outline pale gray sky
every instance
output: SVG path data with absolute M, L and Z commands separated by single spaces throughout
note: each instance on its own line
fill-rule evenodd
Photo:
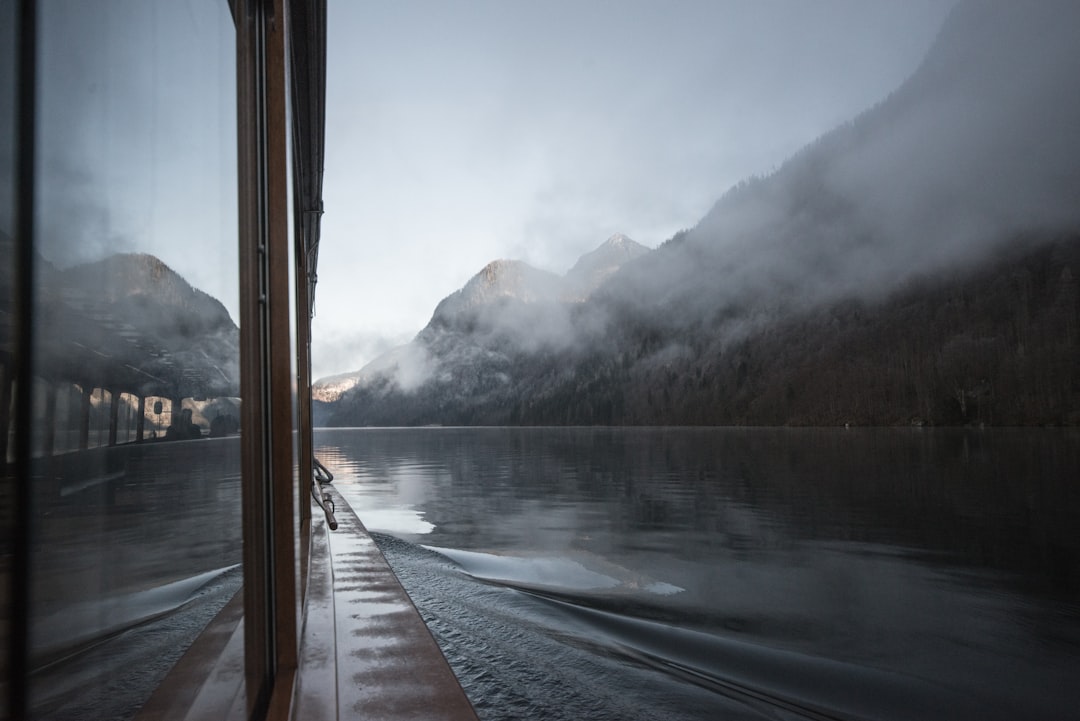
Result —
M 423 0 L 382 1 L 329 0 L 325 206 L 313 346 L 315 377 L 357 369 L 381 351 L 408 340 L 426 324 L 437 303 L 495 258 L 517 258 L 560 273 L 617 231 L 653 248 L 681 228 L 692 227 L 730 186 L 751 175 L 768 173 L 806 143 L 881 100 L 913 72 L 951 7 L 952 0 Z M 94 11 L 78 0 L 43 2 L 39 223 L 45 259 L 64 266 L 123 251 L 151 252 L 236 313 L 235 206 L 221 200 L 235 194 L 235 117 L 232 28 L 224 2 L 191 0 L 163 5 L 116 0 Z
M 517 258 L 560 273 L 616 231 L 654 248 L 681 228 L 693 226 L 729 187 L 751 174 L 766 174 L 806 143 L 884 98 L 915 69 L 953 3 L 947 0 L 612 0 L 356 2 L 329 0 L 325 207 L 313 349 L 315 377 L 357 369 L 389 345 L 407 341 L 428 322 L 435 305 L 495 258 Z

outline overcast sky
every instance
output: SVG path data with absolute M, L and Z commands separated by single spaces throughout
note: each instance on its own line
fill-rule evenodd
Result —
M 408 340 L 427 323 L 436 304 L 495 258 L 517 258 L 560 273 L 615 232 L 622 232 L 651 248 L 698 221 L 727 188 L 750 175 L 768 173 L 801 146 L 884 98 L 915 69 L 953 3 L 948 0 L 701 0 L 372 2 L 329 0 L 325 206 L 313 348 L 315 377 L 358 369 L 380 351 Z

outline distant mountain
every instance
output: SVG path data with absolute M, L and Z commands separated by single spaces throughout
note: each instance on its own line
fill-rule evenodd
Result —
M 581 257 L 565 276 L 564 281 L 563 298 L 569 300 L 584 301 L 624 264 L 648 253 L 650 249 L 621 234 L 615 234 L 609 238 L 597 249 Z
M 651 251 L 646 247 L 619 233 L 579 259 L 565 276 L 537 269 L 519 260 L 497 260 L 489 264 L 459 289 L 438 304 L 429 323 L 410 344 L 390 350 L 358 371 L 318 380 L 313 386 L 313 398 L 320 404 L 335 403 L 356 387 L 382 395 L 412 391 L 435 376 L 455 386 L 459 392 L 473 394 L 508 384 L 513 376 L 513 357 L 543 348 L 562 348 L 577 337 L 571 318 L 574 305 L 586 300 L 622 265 Z M 327 417 L 317 414 L 317 422 Z
M 485 321 L 498 322 L 491 314 L 500 312 L 508 304 L 552 303 L 558 299 L 562 283 L 561 278 L 553 273 L 537 269 L 521 261 L 509 260 L 497 260 L 487 265 L 462 288 L 441 301 L 436 308 L 430 324 L 438 326 L 463 326 Z
M 338 401 L 345 393 L 356 385 L 361 375 L 360 371 L 353 371 L 320 378 L 313 384 L 312 393 L 313 400 L 318 403 L 327 404 Z M 320 419 L 316 419 L 317 425 Z
M 752 178 L 727 192 L 694 228 L 680 233 L 654 251 L 626 259 L 614 271 L 579 275 L 600 280 L 572 304 L 508 296 L 461 326 L 431 324 L 414 340 L 409 383 L 395 382 L 391 373 L 352 388 L 326 409 L 329 422 L 354 424 L 427 423 L 1080 423 L 1080 373 L 1075 284 L 1080 233 L 1080 5 L 1070 0 L 1018 3 L 1007 0 L 973 0 L 956 6 L 920 67 L 884 101 L 806 147 L 768 177 Z
M 706 320 L 722 309 L 732 334 L 814 304 L 850 297 L 878 299 L 916 277 L 957 270 L 1023 238 L 1039 237 L 1080 227 L 1080 132 L 1080 93 L 1076 92 L 1080 68 L 1080 5 L 1070 0 L 1051 0 L 1034 4 L 995 0 L 961 3 L 950 15 L 921 65 L 902 86 L 873 108 L 807 146 L 768 177 L 750 179 L 726 193 L 696 227 L 661 246 L 647 264 L 631 264 L 615 292 L 619 303 L 665 319 Z

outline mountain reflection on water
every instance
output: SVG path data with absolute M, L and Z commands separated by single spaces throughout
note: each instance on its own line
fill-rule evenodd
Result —
M 482 718 L 657 718 L 1080 718 L 1080 534 L 1080 434 L 1069 430 L 497 428 L 428 428 L 424 429 L 327 429 L 316 432 L 317 455 L 337 476 L 336 486 L 368 526 L 440 642 Z

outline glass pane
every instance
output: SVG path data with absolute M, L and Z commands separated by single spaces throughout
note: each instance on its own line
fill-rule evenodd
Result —
M 13 475 L 11 467 L 12 445 L 10 441 L 12 389 L 11 372 L 14 348 L 12 337 L 13 325 L 13 268 L 15 263 L 14 230 L 13 225 L 16 133 L 15 112 L 16 18 L 13 0 L 0 0 L 0 446 L 3 450 L 0 459 L 3 470 L 0 476 L 0 718 L 5 717 L 9 695 L 5 683 L 9 669 L 8 647 L 10 610 L 12 527 L 15 516 L 12 503 Z
M 241 550 L 240 495 L 236 145 L 234 27 L 224 0 L 177 2 L 46 0 L 39 3 L 39 86 L 36 207 L 35 345 L 32 440 L 34 454 L 30 618 L 33 713 L 40 718 L 130 718 L 210 619 L 239 590 Z
M 293 497 L 297 499 L 297 509 L 293 514 L 293 537 L 295 541 L 295 571 L 298 583 L 302 584 L 304 573 L 302 563 L 304 543 L 301 532 L 301 519 L 300 504 L 310 505 L 308 491 L 312 478 L 301 476 L 301 434 L 306 432 L 300 416 L 298 377 L 298 355 L 299 351 L 298 326 L 300 310 L 297 303 L 297 249 L 301 233 L 298 227 L 294 184 L 290 181 L 287 185 L 288 247 L 288 259 L 289 323 L 290 337 L 289 344 L 291 394 L 292 454 L 293 463 L 292 468 Z M 293 142 L 286 142 L 287 177 L 292 179 L 296 169 Z M 287 127 L 286 138 L 292 139 L 294 130 L 291 113 L 286 113 Z M 290 93 L 287 105 L 291 107 L 293 98 Z M 287 89 L 292 87 L 291 76 L 286 84 Z M 298 598 L 303 595 L 298 585 Z M 300 607 L 298 603 L 297 610 L 299 623 Z

